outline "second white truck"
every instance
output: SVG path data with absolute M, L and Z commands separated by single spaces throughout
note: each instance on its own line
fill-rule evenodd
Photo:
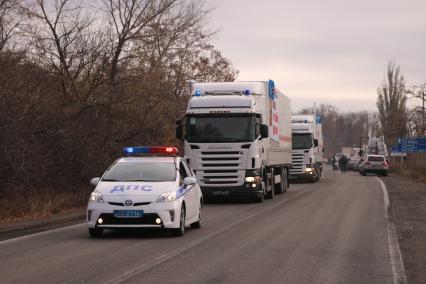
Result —
M 321 117 L 313 114 L 309 114 L 305 115 L 293 115 L 291 120 L 292 122 L 292 168 L 290 172 L 290 180 L 305 180 L 313 183 L 321 179 L 323 154 L 324 150 L 323 145 L 322 124 Z
M 191 90 L 192 96 L 189 101 L 185 117 L 177 122 L 177 137 L 184 140 L 184 150 L 185 158 L 195 171 L 200 183 L 205 200 L 213 197 L 250 199 L 260 203 L 265 198 L 273 198 L 275 193 L 281 194 L 287 190 L 288 186 L 289 171 L 291 166 L 291 112 L 290 99 L 282 93 L 275 89 L 274 82 L 270 81 L 230 82 L 206 83 L 192 83 Z

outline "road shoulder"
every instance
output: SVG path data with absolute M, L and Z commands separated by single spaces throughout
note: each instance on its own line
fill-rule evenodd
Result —
M 426 183 L 418 182 L 402 176 L 392 174 L 387 177 L 382 179 L 386 186 L 389 194 L 390 202 L 390 209 L 389 214 L 395 227 L 408 281 L 408 283 L 420 283 L 426 279 L 426 187 Z
M 14 238 L 49 230 L 84 222 L 85 218 L 85 209 L 78 209 L 71 212 L 59 214 L 47 217 L 21 221 L 9 223 L 0 224 L 0 241 Z

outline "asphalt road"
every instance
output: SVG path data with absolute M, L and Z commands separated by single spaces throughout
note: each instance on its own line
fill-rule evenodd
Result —
M 202 229 L 188 229 L 184 237 L 171 237 L 159 230 L 108 231 L 102 239 L 90 239 L 84 224 L 76 225 L 25 237 L 0 242 L 0 283 L 225 283 L 393 283 L 392 270 L 382 188 L 375 177 L 364 177 L 352 172 L 345 175 L 327 170 L 323 179 L 315 184 L 293 184 L 289 192 L 260 204 L 247 203 L 207 204 L 203 210 L 204 225 Z

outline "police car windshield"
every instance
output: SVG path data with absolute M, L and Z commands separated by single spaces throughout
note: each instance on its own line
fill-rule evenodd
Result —
M 176 177 L 176 169 L 174 163 L 162 162 L 122 162 L 115 164 L 107 171 L 102 180 L 105 181 L 118 181 L 122 182 L 127 181 L 145 181 L 154 182 L 171 181 L 175 181 Z

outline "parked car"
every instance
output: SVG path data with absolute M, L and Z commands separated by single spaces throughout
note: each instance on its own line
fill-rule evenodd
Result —
M 364 176 L 369 173 L 373 173 L 380 174 L 387 177 L 389 168 L 389 163 L 388 163 L 383 155 L 367 155 L 365 159 L 361 164 L 359 168 L 360 168 L 360 174 L 364 175 Z

